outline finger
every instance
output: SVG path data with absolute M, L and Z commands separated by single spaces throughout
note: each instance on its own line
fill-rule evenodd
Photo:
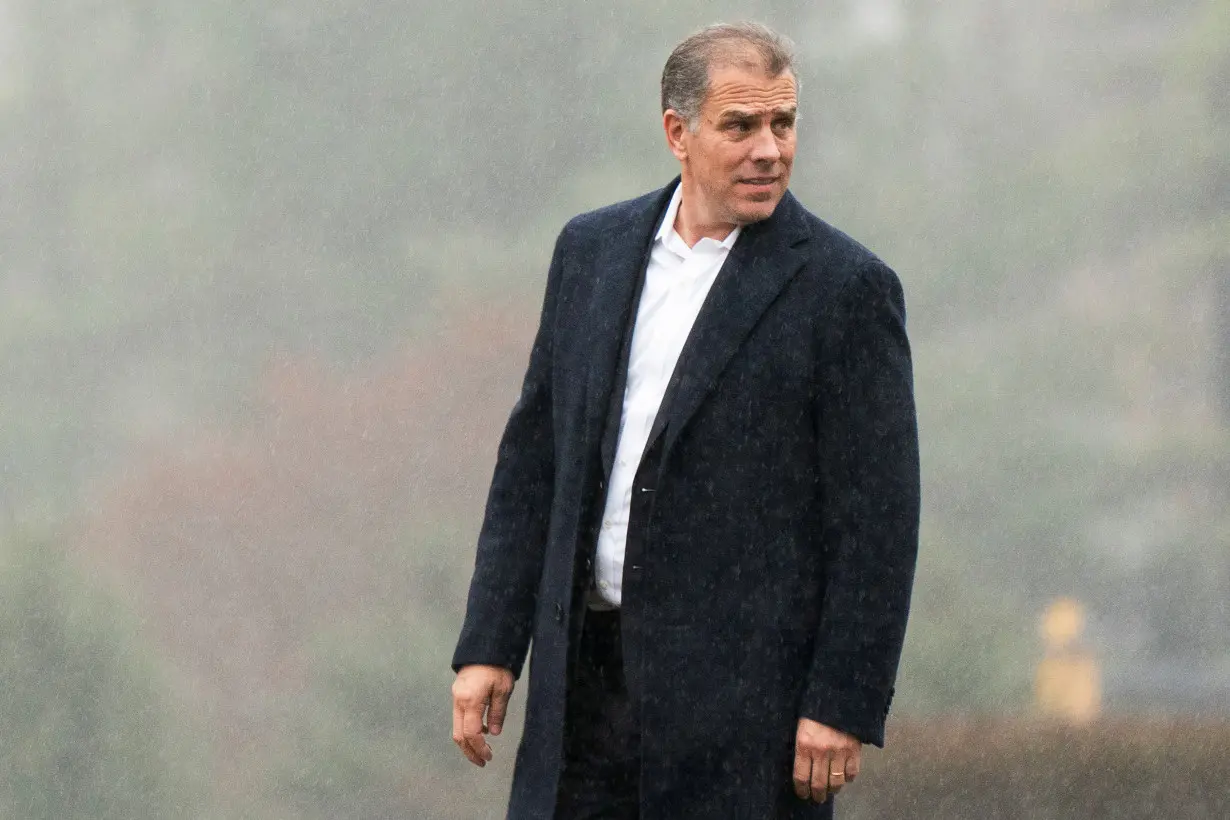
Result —
M 451 736 L 454 743 L 460 747 L 464 741 L 464 737 L 462 731 L 462 720 L 460 707 L 454 697 L 452 712 L 452 732 Z
M 845 772 L 846 768 L 846 763 L 848 758 L 847 754 L 840 751 L 835 751 L 829 764 L 828 770 L 829 774 L 828 785 L 828 790 L 831 795 L 836 795 L 845 784 L 846 780 Z
M 491 750 L 483 735 L 482 714 L 485 703 L 475 705 L 468 705 L 464 706 L 463 723 L 463 733 L 466 743 L 479 759 L 478 765 L 482 766 L 491 759 Z
M 466 740 L 463 727 L 463 709 L 455 698 L 453 709 L 453 727 L 452 738 L 462 752 L 470 761 L 476 765 L 482 766 L 483 762 L 470 747 Z
M 812 762 L 810 786 L 812 800 L 819 803 L 824 803 L 828 796 L 830 752 L 826 750 L 814 755 Z
M 498 736 L 501 732 L 506 715 L 511 692 L 503 691 L 498 688 L 493 693 L 488 713 L 488 727 L 492 736 Z
M 845 768 L 845 779 L 847 783 L 853 782 L 859 775 L 861 768 L 861 749 L 853 749 L 846 759 Z
M 796 753 L 794 761 L 793 782 L 795 794 L 802 800 L 809 799 L 811 792 L 810 780 L 811 781 L 812 760 L 809 754 L 796 747 Z

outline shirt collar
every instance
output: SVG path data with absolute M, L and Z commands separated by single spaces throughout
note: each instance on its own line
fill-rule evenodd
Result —
M 687 245 L 677 233 L 674 228 L 675 223 L 682 199 L 682 182 L 675 188 L 670 201 L 654 239 L 658 242 L 687 249 Z M 726 238 L 716 243 L 726 250 L 730 250 L 734 245 L 741 231 L 741 226 L 737 225 Z

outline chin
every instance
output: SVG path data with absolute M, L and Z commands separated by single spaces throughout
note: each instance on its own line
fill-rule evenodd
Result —
M 742 224 L 754 223 L 767 219 L 772 215 L 780 201 L 780 197 L 774 197 L 769 200 L 757 202 L 746 203 L 736 211 L 737 221 Z

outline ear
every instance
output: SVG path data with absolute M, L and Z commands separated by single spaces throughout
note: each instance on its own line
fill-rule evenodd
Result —
M 685 136 L 689 132 L 686 120 L 673 109 L 669 109 L 663 113 L 663 125 L 669 148 L 676 158 L 681 162 L 686 160 L 688 154 Z

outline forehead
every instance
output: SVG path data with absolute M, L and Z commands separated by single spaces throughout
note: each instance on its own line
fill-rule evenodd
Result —
M 709 78 L 709 91 L 703 107 L 712 117 L 733 111 L 752 113 L 763 113 L 797 108 L 797 95 L 794 75 L 788 70 L 775 77 L 768 76 L 762 69 L 743 66 L 722 66 L 712 68 Z

